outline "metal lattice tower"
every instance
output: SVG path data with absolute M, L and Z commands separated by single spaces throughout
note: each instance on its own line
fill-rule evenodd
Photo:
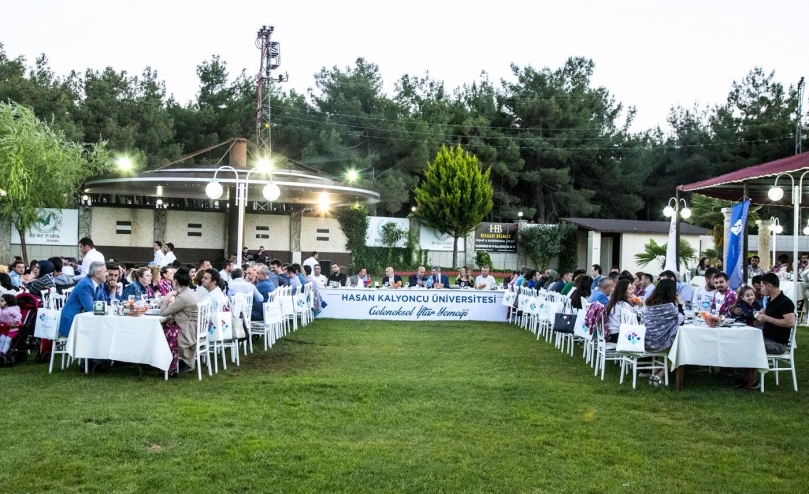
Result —
M 796 134 L 795 155 L 802 153 L 802 120 L 803 116 L 802 111 L 803 94 L 804 90 L 805 82 L 803 77 L 800 78 L 797 90 L 797 109 L 796 130 Z
M 261 64 L 257 79 L 256 142 L 262 155 L 269 159 L 272 151 L 271 126 L 271 99 L 273 82 L 284 82 L 288 80 L 288 74 L 280 75 L 273 79 L 272 72 L 280 66 L 280 43 L 271 41 L 271 37 L 274 30 L 274 26 L 262 26 L 257 35 L 255 46 L 261 50 Z

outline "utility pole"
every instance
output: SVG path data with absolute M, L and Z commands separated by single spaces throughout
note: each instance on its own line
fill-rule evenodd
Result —
M 257 95 L 256 126 L 256 142 L 261 153 L 267 160 L 271 159 L 272 148 L 271 131 L 271 99 L 273 82 L 288 82 L 288 74 L 282 74 L 273 79 L 272 72 L 280 66 L 280 43 L 271 41 L 271 37 L 274 30 L 274 26 L 262 26 L 257 35 L 255 46 L 261 50 L 261 64 L 257 79 L 258 86 Z
M 800 154 L 802 151 L 802 105 L 805 82 L 804 77 L 801 77 L 797 90 L 797 96 L 798 100 L 797 105 L 796 133 L 795 154 Z

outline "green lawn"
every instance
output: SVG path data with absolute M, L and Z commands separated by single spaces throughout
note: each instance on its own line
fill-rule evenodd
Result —
M 244 359 L 241 366 L 200 381 L 190 375 L 166 383 L 150 374 L 139 382 L 134 371 L 123 369 L 87 378 L 76 367 L 48 376 L 46 366 L 29 363 L 0 371 L 0 385 L 3 390 L 0 492 L 470 492 L 493 493 L 542 492 L 662 492 L 806 492 L 809 481 L 809 423 L 806 419 L 809 360 L 799 348 L 799 393 L 793 392 L 786 373 L 779 388 L 769 376 L 766 393 L 745 393 L 709 374 L 688 370 L 685 391 L 619 383 L 617 367 L 609 365 L 605 382 L 595 378 L 578 354 L 571 358 L 513 325 L 479 323 L 378 323 L 321 320 L 283 339 L 268 354 L 261 351 Z

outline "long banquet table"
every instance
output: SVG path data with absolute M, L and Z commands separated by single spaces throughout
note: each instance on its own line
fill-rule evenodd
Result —
M 321 297 L 326 306 L 317 317 L 326 318 L 367 320 L 388 320 L 411 321 L 427 320 L 434 321 L 491 321 L 502 322 L 507 320 L 508 308 L 502 305 L 504 290 L 447 289 L 385 288 L 320 288 Z
M 143 316 L 139 317 L 106 315 L 94 315 L 91 311 L 75 316 L 67 342 L 67 352 L 74 359 L 89 359 L 110 360 L 129 363 L 147 364 L 167 372 L 173 358 L 161 325 L 161 318 L 156 316 Z
M 752 385 L 753 370 L 763 373 L 767 372 L 769 367 L 761 329 L 750 327 L 722 327 L 714 328 L 706 326 L 684 325 L 679 328 L 668 357 L 671 362 L 671 369 L 677 369 L 677 389 L 681 391 L 683 380 L 683 369 L 685 365 L 693 365 L 750 369 L 748 388 Z

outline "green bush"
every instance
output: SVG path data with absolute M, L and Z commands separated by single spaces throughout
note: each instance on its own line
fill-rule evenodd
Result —
M 479 269 L 484 266 L 488 266 L 491 270 L 492 266 L 492 261 L 490 256 L 488 252 L 484 251 L 476 251 L 475 262 Z

